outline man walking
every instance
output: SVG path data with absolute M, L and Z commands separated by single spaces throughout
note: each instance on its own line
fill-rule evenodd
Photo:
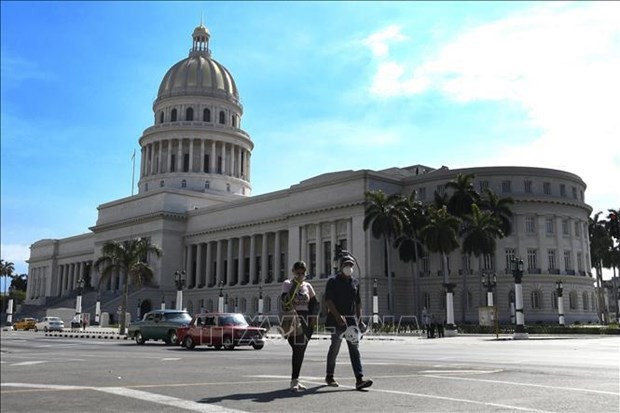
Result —
M 329 278 L 326 285 L 325 300 L 328 311 L 326 326 L 332 329 L 331 342 L 327 356 L 326 385 L 333 387 L 339 387 L 334 377 L 336 362 L 344 333 L 349 329 L 363 330 L 365 326 L 361 321 L 361 303 L 359 287 L 359 281 L 352 277 L 355 260 L 347 251 L 343 251 L 340 260 L 340 269 L 337 274 Z M 364 379 L 359 348 L 359 340 L 346 339 L 352 367 L 356 378 L 356 389 L 360 390 L 370 387 L 374 382 L 369 379 Z M 351 336 L 358 336 L 356 333 Z

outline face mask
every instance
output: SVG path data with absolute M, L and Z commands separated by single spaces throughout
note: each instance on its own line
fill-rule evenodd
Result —
M 353 273 L 353 267 L 351 266 L 346 266 L 342 268 L 342 273 L 348 276 L 351 276 Z

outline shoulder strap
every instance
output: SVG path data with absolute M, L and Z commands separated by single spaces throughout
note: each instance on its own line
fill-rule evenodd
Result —
M 295 288 L 293 292 L 290 296 L 290 299 L 286 302 L 284 304 L 285 307 L 287 307 L 291 305 L 295 297 L 301 286 L 303 283 L 295 283 L 296 284 Z M 294 283 L 294 281 L 292 282 Z

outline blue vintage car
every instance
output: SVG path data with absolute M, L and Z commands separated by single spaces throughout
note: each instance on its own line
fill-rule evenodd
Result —
M 143 345 L 148 340 L 163 340 L 166 344 L 173 345 L 178 345 L 177 332 L 177 328 L 189 324 L 192 318 L 187 311 L 167 309 L 165 310 L 156 310 L 149 312 L 144 315 L 143 319 L 130 324 L 128 328 L 128 337 L 135 340 L 137 344 Z

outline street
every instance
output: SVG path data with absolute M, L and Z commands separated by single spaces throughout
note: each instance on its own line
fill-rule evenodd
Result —
M 164 412 L 194 411 L 203 412 L 379 412 L 485 412 L 508 411 L 541 412 L 617 412 L 620 408 L 619 356 L 620 336 L 567 336 L 545 337 L 531 336 L 530 340 L 496 340 L 494 336 L 463 336 L 439 339 L 411 337 L 382 340 L 363 339 L 360 346 L 365 373 L 376 382 L 368 391 L 356 391 L 345 343 L 341 348 L 336 373 L 340 388 L 325 387 L 323 380 L 329 340 L 314 340 L 309 344 L 300 379 L 309 389 L 303 393 L 289 392 L 291 354 L 289 345 L 281 340 L 270 340 L 262 351 L 244 347 L 229 351 L 217 351 L 203 346 L 191 351 L 154 341 L 140 347 L 130 340 L 112 340 L 47 337 L 42 333 L 3 331 L 1 335 L 1 412 L 144 412 L 157 410 Z

